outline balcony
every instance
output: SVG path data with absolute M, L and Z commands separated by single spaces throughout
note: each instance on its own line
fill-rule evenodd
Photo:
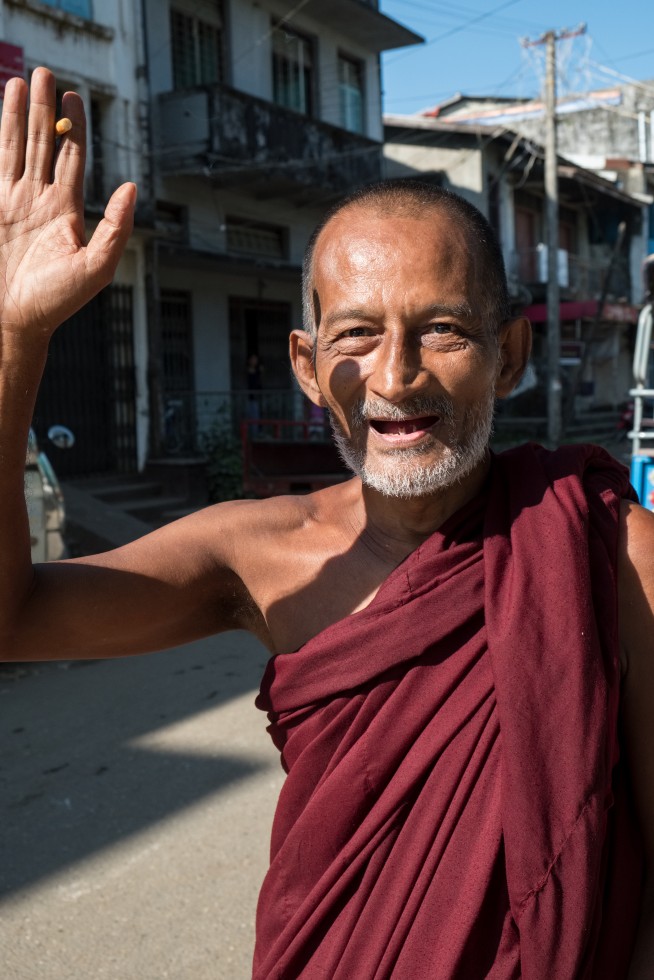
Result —
M 381 178 L 381 145 L 377 142 L 222 85 L 215 85 L 187 91 L 165 93 L 159 97 L 159 168 L 163 176 L 203 176 L 219 186 L 247 187 L 247 192 L 261 198 L 282 197 L 299 204 L 306 200 L 326 202 L 358 186 Z
M 557 264 L 559 286 L 562 299 L 595 300 L 601 298 L 610 262 L 610 255 L 594 255 L 587 258 L 560 249 Z M 540 245 L 513 253 L 507 266 L 507 273 L 528 286 L 535 298 L 540 298 L 540 294 L 545 292 L 547 281 L 547 246 Z M 606 292 L 606 298 L 616 300 L 631 296 L 628 259 L 622 254 L 614 263 Z

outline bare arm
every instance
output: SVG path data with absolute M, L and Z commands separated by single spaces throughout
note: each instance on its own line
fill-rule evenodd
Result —
M 640 923 L 628 980 L 645 980 L 654 974 L 654 515 L 635 504 L 623 503 L 621 549 L 619 569 L 620 635 L 627 666 L 623 684 L 622 717 L 628 764 L 637 812 L 645 849 L 646 875 Z
M 55 80 L 49 71 L 37 68 L 32 77 L 29 115 L 26 129 L 27 85 L 17 78 L 7 84 L 0 130 L 0 593 L 0 655 L 4 660 L 103 656 L 152 650 L 247 622 L 247 601 L 238 579 L 212 547 L 227 508 L 192 518 L 115 552 L 89 559 L 32 567 L 29 530 L 24 497 L 24 468 L 28 431 L 49 342 L 56 327 L 110 282 L 132 228 L 135 186 L 127 183 L 114 193 L 90 242 L 85 243 L 83 200 L 85 125 L 82 103 L 74 92 L 64 95 L 63 110 L 74 125 L 55 151 Z M 228 553 L 227 533 L 223 553 Z

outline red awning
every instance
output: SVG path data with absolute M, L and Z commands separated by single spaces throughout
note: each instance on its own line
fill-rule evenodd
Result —
M 598 301 L 592 299 L 591 301 L 571 302 L 564 302 L 560 303 L 560 320 L 563 321 L 575 320 L 581 318 L 593 317 L 597 314 L 598 306 Z M 524 314 L 533 323 L 543 323 L 547 321 L 547 304 L 533 304 L 525 309 Z

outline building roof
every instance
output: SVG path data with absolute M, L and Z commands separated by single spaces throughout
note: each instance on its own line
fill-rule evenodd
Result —
M 466 125 L 478 125 L 493 126 L 514 124 L 522 120 L 542 117 L 545 113 L 545 105 L 541 99 L 530 100 L 498 97 L 480 97 L 460 94 L 432 108 L 422 111 L 419 115 L 429 118 L 443 118 Z M 624 99 L 621 88 L 615 87 L 567 96 L 557 100 L 557 116 L 565 114 L 620 105 Z
M 443 120 L 419 115 L 384 115 L 385 130 L 403 130 L 429 134 L 464 138 L 472 136 L 482 136 L 488 138 L 491 134 L 494 141 L 501 140 L 512 145 L 516 149 L 521 146 L 540 161 L 544 161 L 545 155 L 544 148 L 534 140 L 498 123 L 494 134 L 488 126 L 456 120 L 449 117 Z M 559 178 L 570 179 L 597 190 L 626 204 L 640 208 L 644 204 L 652 203 L 653 199 L 642 193 L 631 193 L 621 189 L 611 180 L 579 165 L 559 154 L 557 167 Z M 390 142 L 402 142 L 396 135 Z
M 377 0 L 331 0 L 327 3 L 322 0 L 307 0 L 302 5 L 302 14 L 351 39 L 366 49 L 378 53 L 384 51 L 424 43 L 425 38 L 377 10 Z M 275 8 L 283 17 L 289 15 L 298 8 L 297 0 L 278 0 Z

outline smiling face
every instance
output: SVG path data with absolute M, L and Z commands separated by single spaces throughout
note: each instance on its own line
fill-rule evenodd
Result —
M 389 496 L 411 497 L 424 495 L 455 484 L 484 463 L 490 433 L 495 390 L 502 373 L 502 341 L 485 318 L 489 304 L 483 300 L 478 254 L 465 227 L 440 210 L 432 209 L 419 217 L 354 205 L 338 213 L 321 232 L 314 254 L 315 305 L 320 317 L 315 346 L 313 386 L 302 385 L 310 396 L 328 408 L 341 453 L 364 483 Z M 306 357 L 293 357 L 301 383 L 308 381 Z

